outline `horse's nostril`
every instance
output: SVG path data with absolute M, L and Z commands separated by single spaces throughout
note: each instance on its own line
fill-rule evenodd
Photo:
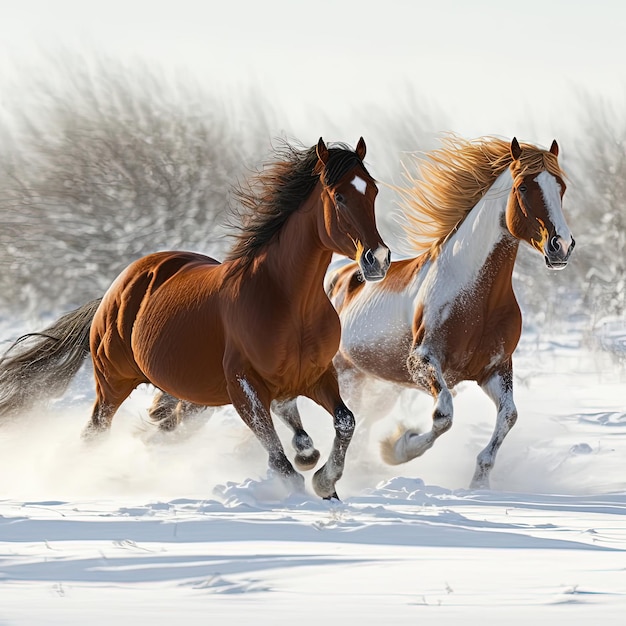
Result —
M 367 263 L 371 265 L 374 264 L 375 258 L 370 248 L 364 253 L 364 258 Z
M 559 240 L 557 236 L 553 236 L 555 237 L 552 237 L 549 243 L 549 251 L 553 253 L 557 252 L 561 249 L 561 245 Z

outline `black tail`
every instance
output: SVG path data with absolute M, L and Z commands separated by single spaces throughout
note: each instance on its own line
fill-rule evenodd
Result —
M 0 417 L 22 411 L 45 399 L 62 395 L 89 354 L 89 339 L 91 324 L 102 297 L 88 303 L 77 309 L 66 314 L 42 332 L 26 334 L 15 341 L 0 360 Z

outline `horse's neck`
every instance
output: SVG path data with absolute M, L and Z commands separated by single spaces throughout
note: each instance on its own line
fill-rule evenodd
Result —
M 314 206 L 315 202 L 320 202 L 318 195 L 312 195 L 310 199 L 287 219 L 279 234 L 269 243 L 262 263 L 263 271 L 290 293 L 290 299 L 318 297 L 322 296 L 327 301 L 323 288 L 323 280 L 333 253 L 322 245 L 318 232 L 318 216 L 322 206 Z
M 510 279 L 517 252 L 518 241 L 509 234 L 504 225 L 504 216 L 512 183 L 511 175 L 508 169 L 497 178 L 485 195 L 470 212 L 457 229 L 442 246 L 438 256 L 424 265 L 417 282 L 414 287 L 419 290 L 436 280 L 439 296 L 445 298 L 446 292 L 452 300 L 461 292 L 472 288 L 479 279 L 494 282 L 504 276 L 504 280 Z M 489 273 L 483 270 L 489 264 Z

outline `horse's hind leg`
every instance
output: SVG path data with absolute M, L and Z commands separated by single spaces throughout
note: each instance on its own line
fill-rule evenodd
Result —
M 94 358 L 94 376 L 96 380 L 96 398 L 91 415 L 91 419 L 83 431 L 83 438 L 91 439 L 110 429 L 113 417 L 124 401 L 141 381 L 134 379 L 110 376 L 106 377 Z
M 160 430 L 167 431 L 172 431 L 182 422 L 186 419 L 204 410 L 205 406 L 192 403 L 187 401 L 181 400 L 163 391 L 158 391 L 149 410 L 149 416 L 152 422 L 156 424 Z
M 497 409 L 496 425 L 489 443 L 478 455 L 476 469 L 470 485 L 471 488 L 489 488 L 489 475 L 494 464 L 497 453 L 503 441 L 517 420 L 517 410 L 513 400 L 512 367 L 510 361 L 505 369 L 495 374 L 481 384 L 481 387 L 496 405 Z
M 320 455 L 308 433 L 304 430 L 297 404 L 297 398 L 293 398 L 285 400 L 272 402 L 271 408 L 274 413 L 291 428 L 294 434 L 292 440 L 292 444 L 297 453 L 294 460 L 296 465 L 302 472 L 314 468 L 319 459 Z
M 381 455 L 386 463 L 394 465 L 409 461 L 419 456 L 432 447 L 437 438 L 447 431 L 452 426 L 453 411 L 452 395 L 445 382 L 439 365 L 435 359 L 424 353 L 415 351 L 408 358 L 407 365 L 413 379 L 417 386 L 430 392 L 435 399 L 435 404 L 432 415 L 433 421 L 431 431 L 424 433 L 418 433 L 412 430 L 407 430 L 400 437 L 387 439 L 381 443 Z
M 110 385 L 106 385 L 107 392 L 103 392 L 103 386 L 97 383 L 96 386 L 96 400 L 93 407 L 91 419 L 84 429 L 82 435 L 84 439 L 92 439 L 109 430 L 113 417 L 121 405 L 137 385 L 137 381 L 120 381 L 113 390 Z

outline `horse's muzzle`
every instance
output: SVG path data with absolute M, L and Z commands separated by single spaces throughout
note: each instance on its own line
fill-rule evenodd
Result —
M 544 252 L 545 263 L 548 268 L 554 270 L 560 270 L 566 267 L 570 256 L 575 246 L 575 241 L 572 236 L 570 246 L 564 245 L 564 241 L 560 237 L 554 236 L 548 242 Z
M 359 259 L 359 265 L 363 276 L 366 281 L 375 282 L 380 281 L 384 279 L 391 262 L 391 257 L 390 250 L 383 246 L 379 246 L 374 252 L 370 249 L 364 252 Z

